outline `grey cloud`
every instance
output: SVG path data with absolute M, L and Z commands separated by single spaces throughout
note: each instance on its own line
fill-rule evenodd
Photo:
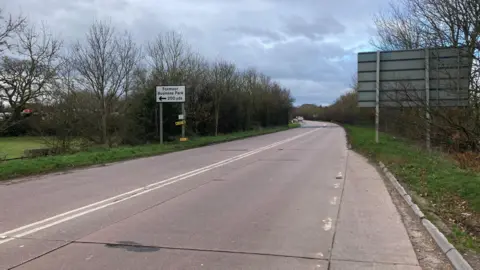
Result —
M 280 44 L 273 48 L 266 51 L 262 57 L 257 57 L 264 60 L 260 64 L 262 70 L 266 72 L 271 72 L 272 77 L 284 79 L 301 79 L 315 81 L 334 81 L 339 79 L 345 71 L 343 66 L 334 61 L 333 58 L 342 58 L 349 53 L 340 46 L 331 44 L 320 43 L 314 43 L 307 40 L 299 40 L 299 41 L 282 44 Z
M 258 28 L 250 26 L 232 26 L 234 27 L 229 27 L 224 30 L 226 31 L 230 31 L 245 36 L 257 37 L 262 39 L 262 41 L 267 42 L 277 42 L 285 40 L 285 37 L 280 33 L 275 31 L 267 30 L 269 29 Z
M 286 32 L 288 35 L 295 36 L 301 35 L 313 40 L 322 39 L 325 35 L 330 34 L 342 34 L 345 30 L 345 26 L 338 21 L 334 18 L 330 16 L 320 17 L 315 18 L 313 21 L 308 21 L 301 16 L 296 15 L 288 18 L 285 20 L 286 26 Z

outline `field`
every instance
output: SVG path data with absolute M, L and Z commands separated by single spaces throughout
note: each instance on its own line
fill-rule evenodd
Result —
M 415 200 L 426 214 L 431 214 L 429 218 L 434 219 L 439 216 L 449 227 L 448 236 L 460 250 L 470 250 L 480 254 L 480 241 L 479 237 L 480 227 L 480 174 L 472 170 L 460 168 L 458 163 L 451 157 L 443 153 L 437 152 L 429 152 L 410 142 L 385 134 L 380 134 L 380 144 L 375 144 L 374 139 L 374 130 L 369 128 L 346 126 L 350 142 L 355 150 L 370 157 L 373 161 L 382 161 L 414 195 Z
M 38 137 L 0 137 L 0 158 L 8 158 L 6 159 L 14 158 L 18 158 L 23 156 L 24 150 L 36 148 L 40 148 L 44 146 L 42 138 Z

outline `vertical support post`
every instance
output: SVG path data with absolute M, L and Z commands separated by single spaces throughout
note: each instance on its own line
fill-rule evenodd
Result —
M 457 49 L 458 54 L 457 55 L 457 83 L 456 81 L 457 89 L 457 94 L 456 92 L 457 98 L 457 102 L 456 106 L 461 106 L 460 101 L 460 80 L 461 82 L 460 75 L 461 77 L 460 70 L 460 49 Z
M 159 105 L 159 121 L 160 137 L 160 144 L 163 144 L 164 141 L 163 134 L 164 136 L 163 131 L 163 102 L 160 102 Z
M 429 50 L 427 47 L 425 50 L 425 96 L 426 124 L 426 147 L 429 152 L 431 149 L 431 135 L 430 104 L 430 60 L 430 55 Z
M 157 103 L 155 107 L 155 114 L 154 112 L 155 122 L 156 134 L 160 134 L 159 125 L 159 104 Z
M 186 118 L 185 105 L 184 101 L 181 105 L 181 109 L 183 117 L 184 124 L 182 126 L 182 138 L 185 138 L 185 132 Z
M 379 101 L 380 93 L 380 51 L 377 51 L 376 60 L 376 97 L 375 116 L 375 142 L 379 144 L 379 105 L 380 99 Z

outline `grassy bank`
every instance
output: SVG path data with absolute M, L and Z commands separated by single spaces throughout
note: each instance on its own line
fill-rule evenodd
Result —
M 23 156 L 24 150 L 28 149 L 45 147 L 41 138 L 37 137 L 30 137 L 26 136 L 24 137 L 0 137 L 0 158 L 8 158 L 6 159 L 14 158 L 18 158 Z
M 287 127 L 266 128 L 261 130 L 248 131 L 216 136 L 200 137 L 192 139 L 186 142 L 167 143 L 163 145 L 155 144 L 136 146 L 126 146 L 113 148 L 109 149 L 99 148 L 67 155 L 55 156 L 0 162 L 0 180 L 5 180 L 17 177 L 39 174 L 92 165 L 109 163 L 119 161 L 142 157 L 152 156 L 188 149 L 204 146 L 211 144 L 230 141 L 254 136 L 277 132 L 297 127 L 296 125 L 291 125 Z
M 468 169 L 461 169 L 455 161 L 445 154 L 437 152 L 430 153 L 410 142 L 385 134 L 380 134 L 380 144 L 375 144 L 374 139 L 374 130 L 369 128 L 346 126 L 350 142 L 355 150 L 367 156 L 376 161 L 381 161 L 417 196 L 418 202 L 426 213 L 433 213 L 441 218 L 450 228 L 449 238 L 461 249 L 468 249 L 480 253 L 480 243 L 479 239 L 480 229 L 480 174 Z

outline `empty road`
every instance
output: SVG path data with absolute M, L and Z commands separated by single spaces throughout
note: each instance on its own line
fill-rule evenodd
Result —
M 403 224 L 377 171 L 363 158 L 347 149 L 344 130 L 338 126 L 307 122 L 303 128 L 159 156 L 26 179 L 0 185 L 0 269 L 44 270 L 61 269 L 335 269 L 421 269 Z

